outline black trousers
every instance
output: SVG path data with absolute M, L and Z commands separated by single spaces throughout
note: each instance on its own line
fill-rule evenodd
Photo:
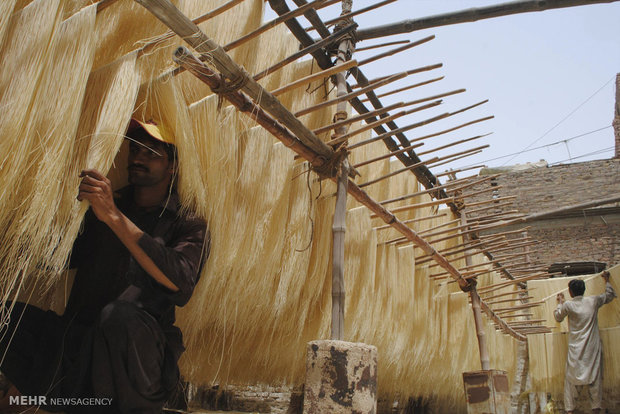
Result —
M 177 360 L 166 347 L 166 334 L 155 318 L 134 303 L 122 301 L 116 301 L 107 305 L 102 311 L 98 320 L 92 325 L 84 325 L 72 319 L 16 301 L 10 314 L 10 322 L 0 330 L 0 349 L 2 360 L 0 369 L 22 394 L 28 396 L 46 396 L 46 410 L 73 413 L 161 413 L 163 406 L 179 379 Z

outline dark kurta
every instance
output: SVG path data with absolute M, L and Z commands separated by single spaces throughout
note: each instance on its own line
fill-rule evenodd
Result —
M 179 288 L 179 292 L 172 292 L 158 283 L 142 269 L 110 229 L 89 211 L 85 217 L 84 230 L 75 242 L 70 265 L 78 269 L 66 310 L 62 317 L 27 306 L 24 311 L 20 305 L 15 308 L 24 315 L 1 369 L 23 394 L 59 397 L 82 396 L 111 397 L 115 405 L 106 412 L 158 412 L 178 379 L 177 361 L 184 349 L 180 330 L 175 325 L 175 306 L 184 306 L 190 298 L 199 276 L 201 265 L 208 254 L 208 233 L 205 222 L 191 216 L 179 215 L 178 196 L 174 192 L 165 205 L 147 210 L 138 208 L 133 204 L 132 187 L 120 191 L 116 203 L 119 209 L 145 233 L 138 243 L 163 273 Z M 45 356 L 26 364 L 28 353 Z M 67 411 L 88 412 L 84 407 L 65 407 Z M 41 378 L 33 383 L 35 377 Z

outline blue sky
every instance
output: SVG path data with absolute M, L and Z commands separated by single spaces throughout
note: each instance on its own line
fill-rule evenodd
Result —
M 399 54 L 365 66 L 364 71 L 370 79 L 399 71 L 441 62 L 444 67 L 426 74 L 418 74 L 379 90 L 381 92 L 440 76 L 446 76 L 442 81 L 383 99 L 384 104 L 412 100 L 465 87 L 468 92 L 446 98 L 443 104 L 435 109 L 398 119 L 399 127 L 446 112 L 452 112 L 486 99 L 490 102 L 475 109 L 407 133 L 411 139 L 493 114 L 495 119 L 427 140 L 419 152 L 458 140 L 492 132 L 489 137 L 457 146 L 438 155 L 460 151 L 487 143 L 492 146 L 482 153 L 432 170 L 437 173 L 449 167 L 456 168 L 476 164 L 492 166 L 508 165 L 543 159 L 550 163 L 575 162 L 612 157 L 614 142 L 612 124 L 615 96 L 615 75 L 620 72 L 620 2 L 521 14 L 436 28 L 360 42 L 358 47 L 401 39 L 417 40 L 433 34 L 437 37 L 432 41 Z M 469 8 L 495 4 L 500 1 L 466 0 L 400 0 L 355 19 L 362 28 Z M 326 21 L 339 13 L 339 5 L 318 12 Z M 354 0 L 354 10 L 373 4 L 378 0 Z M 389 48 L 357 53 L 358 60 Z M 523 152 L 526 148 L 543 147 L 538 149 Z

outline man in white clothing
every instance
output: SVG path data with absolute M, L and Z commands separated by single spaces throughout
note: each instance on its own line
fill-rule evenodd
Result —
M 572 300 L 566 302 L 562 292 L 557 295 L 558 306 L 554 311 L 554 317 L 559 323 L 568 315 L 569 334 L 564 394 L 565 411 L 569 414 L 573 412 L 577 385 L 589 385 L 593 413 L 600 413 L 602 401 L 602 346 L 598 326 L 598 309 L 605 304 L 610 302 L 616 295 L 613 288 L 609 282 L 610 272 L 604 271 L 602 276 L 606 284 L 605 293 L 595 296 L 584 297 L 585 284 L 582 280 L 574 279 L 569 282 L 569 292 Z

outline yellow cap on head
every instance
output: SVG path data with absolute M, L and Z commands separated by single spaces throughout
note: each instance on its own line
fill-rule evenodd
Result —
M 129 124 L 128 133 L 136 129 L 141 128 L 145 130 L 149 135 L 155 139 L 165 143 L 175 145 L 174 135 L 165 130 L 165 128 L 157 125 L 154 121 L 142 121 L 132 118 Z

